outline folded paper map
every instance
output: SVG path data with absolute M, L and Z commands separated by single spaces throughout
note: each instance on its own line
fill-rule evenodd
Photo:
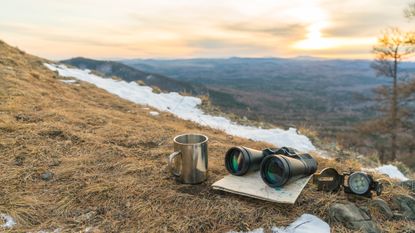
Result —
M 294 204 L 296 200 L 305 186 L 308 182 L 310 180 L 311 176 L 297 180 L 284 186 L 280 188 L 272 188 L 265 184 L 262 179 L 259 172 L 251 173 L 243 176 L 227 175 L 222 179 L 216 182 L 211 186 L 215 189 L 255 198 L 273 202 L 282 203 Z

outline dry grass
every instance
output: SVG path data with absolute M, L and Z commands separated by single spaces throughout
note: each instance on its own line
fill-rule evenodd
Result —
M 317 192 L 313 183 L 307 186 L 295 205 L 275 204 L 212 190 L 209 185 L 227 174 L 223 164 L 224 153 L 232 145 L 243 145 L 260 149 L 269 145 L 230 136 L 220 131 L 200 126 L 188 121 L 180 120 L 167 113 L 162 113 L 156 117 L 149 116 L 147 109 L 114 96 L 89 84 L 81 82 L 79 86 L 61 83 L 56 74 L 42 67 L 42 59 L 25 54 L 0 42 L 0 186 L 0 213 L 11 214 L 19 223 L 11 232 L 60 229 L 64 232 L 84 231 L 89 226 L 96 232 L 225 232 L 231 230 L 247 230 L 263 227 L 268 229 L 274 225 L 286 225 L 304 213 L 314 214 L 326 220 L 330 203 L 348 200 L 344 193 L 332 194 Z M 209 162 L 210 176 L 206 183 L 194 186 L 176 183 L 167 170 L 167 156 L 172 150 L 172 138 L 177 134 L 186 132 L 201 132 L 209 137 Z M 342 168 L 360 166 L 352 161 L 332 161 L 320 159 L 320 168 L 331 166 Z M 405 222 L 382 222 L 382 226 L 393 233 Z M 48 170 L 54 174 L 51 181 L 43 181 L 39 175 Z M 345 228 L 333 224 L 333 232 L 348 232 Z M 405 191 L 395 188 L 394 193 Z M 388 202 L 391 196 L 385 195 Z

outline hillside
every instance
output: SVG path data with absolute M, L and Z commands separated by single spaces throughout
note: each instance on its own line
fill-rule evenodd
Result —
M 188 94 L 195 96 L 206 95 L 216 105 L 222 107 L 222 109 L 231 108 L 235 108 L 235 107 L 244 109 L 248 106 L 241 103 L 231 94 L 227 93 L 226 91 L 222 91 L 206 88 L 206 85 L 198 83 L 179 80 L 157 74 L 155 70 L 148 73 L 144 72 L 137 68 L 125 65 L 122 63 L 115 61 L 104 61 L 85 58 L 73 58 L 61 61 L 61 62 L 81 69 L 89 69 L 108 77 L 116 77 L 129 82 L 133 81 L 160 89 L 163 91 L 172 92 L 170 91 Z
M 328 209 L 334 202 L 345 202 L 349 199 L 344 193 L 330 194 L 317 191 L 314 184 L 308 184 L 295 205 L 276 204 L 211 190 L 210 185 L 227 174 L 223 164 L 224 153 L 230 146 L 241 145 L 260 149 L 271 145 L 224 134 L 224 132 L 179 119 L 166 112 L 155 115 L 150 113 L 153 109 L 127 101 L 83 81 L 71 82 L 46 68 L 43 64 L 46 60 L 27 54 L 0 41 L 0 171 L 0 214 L 9 214 L 17 223 L 9 232 L 36 232 L 41 230 L 52 232 L 105 232 L 226 232 L 230 230 L 246 231 L 262 227 L 269 229 L 273 226 L 286 226 L 305 212 L 313 214 L 329 222 Z M 201 185 L 183 185 L 175 182 L 168 171 L 166 157 L 172 150 L 172 137 L 183 132 L 200 132 L 209 136 L 209 180 Z M 341 159 L 337 161 L 318 157 L 320 169 L 330 165 L 339 169 L 347 167 L 361 167 L 356 161 Z M 403 231 L 411 222 L 400 220 L 376 221 L 378 225 L 390 232 Z M 392 196 L 399 194 L 410 194 L 407 189 L 397 187 L 388 194 L 382 196 L 392 207 Z M 331 223 L 332 232 L 352 232 L 337 223 Z M 355 201 L 366 206 L 367 199 Z
M 116 62 L 112 61 L 101 61 L 79 57 L 66 60 L 62 61 L 63 63 L 78 67 L 82 69 L 86 69 L 95 70 L 104 75 L 111 77 L 111 76 L 122 77 L 126 81 L 130 82 L 135 81 L 140 81 L 146 85 L 150 86 L 154 86 L 159 88 L 164 91 L 184 92 L 196 95 L 207 92 L 201 85 L 194 85 L 181 81 L 177 80 L 161 75 L 154 73 L 150 73 L 135 69 L 121 63 Z

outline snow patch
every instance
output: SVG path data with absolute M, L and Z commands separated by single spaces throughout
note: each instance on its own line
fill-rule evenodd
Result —
M 158 116 L 159 114 L 159 112 L 154 111 L 150 111 L 149 114 L 153 116 Z
M 69 84 L 75 83 L 78 81 L 76 80 L 59 80 L 62 82 Z
M 385 174 L 392 178 L 402 180 L 400 181 L 405 181 L 409 179 L 395 166 L 393 165 L 384 165 L 375 169 L 376 171 L 380 173 Z
M 119 81 L 101 77 L 93 74 L 88 70 L 82 70 L 73 68 L 69 68 L 64 65 L 45 64 L 46 67 L 54 71 L 58 71 L 59 75 L 66 77 L 72 77 L 76 79 L 94 84 L 98 87 L 127 100 L 131 101 L 138 104 L 147 105 L 155 108 L 160 111 L 164 111 L 169 112 L 180 118 L 198 123 L 202 125 L 217 129 L 222 130 L 231 135 L 242 137 L 258 141 L 262 141 L 270 143 L 276 146 L 283 146 L 292 147 L 300 151 L 307 152 L 317 150 L 306 136 L 298 134 L 296 128 L 290 128 L 287 130 L 277 128 L 269 129 L 263 129 L 251 126 L 242 126 L 223 117 L 209 115 L 204 113 L 198 106 L 202 102 L 200 98 L 189 96 L 182 96 L 176 92 L 156 94 L 152 92 L 152 88 L 147 86 L 141 86 L 134 82 Z
M 245 232 L 244 232 L 240 231 L 242 232 L 230 231 L 227 233 L 264 233 L 264 229 L 263 228 L 259 228 L 251 231 Z
M 295 221 L 288 226 L 286 227 L 273 227 L 271 230 L 272 233 L 317 233 L 315 232 L 322 233 L 330 233 L 330 226 L 325 222 L 319 218 L 313 215 L 309 214 L 304 214 L 301 216 Z M 246 233 L 263 233 L 265 232 L 263 228 L 259 228 L 252 231 L 245 232 Z M 228 233 L 245 233 L 241 232 L 231 231 Z
M 0 214 L 0 219 L 4 221 L 5 222 L 1 225 L 0 226 L 2 228 L 12 228 L 15 224 L 16 226 L 16 223 L 14 219 L 9 215 L 4 214 Z
M 57 229 L 53 230 L 55 231 L 49 231 L 43 230 L 36 232 L 39 233 L 60 233 L 61 231 L 59 228 Z
M 61 233 L 61 229 L 59 228 L 58 228 L 53 231 L 41 230 L 35 233 Z
M 316 232 L 321 233 L 330 233 L 330 226 L 325 222 L 319 218 L 313 215 L 309 214 L 302 214 L 304 215 L 300 216 L 297 220 L 286 227 L 273 227 L 272 230 L 273 233 L 314 233 Z

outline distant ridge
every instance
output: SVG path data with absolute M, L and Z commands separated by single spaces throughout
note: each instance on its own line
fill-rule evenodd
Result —
M 191 81 L 179 80 L 158 74 L 156 70 L 148 72 L 145 72 L 138 68 L 128 66 L 128 65 L 115 61 L 104 61 L 85 58 L 80 57 L 65 60 L 60 62 L 83 69 L 88 69 L 96 71 L 106 76 L 115 76 L 128 82 L 137 81 L 141 81 L 145 83 L 145 85 L 159 88 L 163 91 L 168 92 L 176 92 L 189 94 L 193 96 L 209 96 L 210 101 L 216 106 L 218 106 L 224 109 L 228 109 L 232 107 L 246 108 L 246 106 L 238 101 L 231 95 L 225 91 L 209 89 L 205 85 Z
M 297 56 L 291 59 L 302 60 L 329 60 L 326 58 L 319 57 L 307 56 Z
M 141 71 L 141 70 L 113 61 L 109 61 L 97 60 L 81 57 L 77 57 L 71 59 L 60 61 L 63 63 L 77 67 L 82 69 L 86 69 L 95 70 L 107 76 L 116 76 L 124 80 L 129 82 L 136 81 L 140 81 L 144 82 L 147 86 L 155 86 L 159 88 L 164 91 L 175 92 L 184 92 L 192 94 L 200 94 L 206 92 L 204 88 L 200 85 L 195 85 L 185 82 L 173 79 L 159 74 Z

